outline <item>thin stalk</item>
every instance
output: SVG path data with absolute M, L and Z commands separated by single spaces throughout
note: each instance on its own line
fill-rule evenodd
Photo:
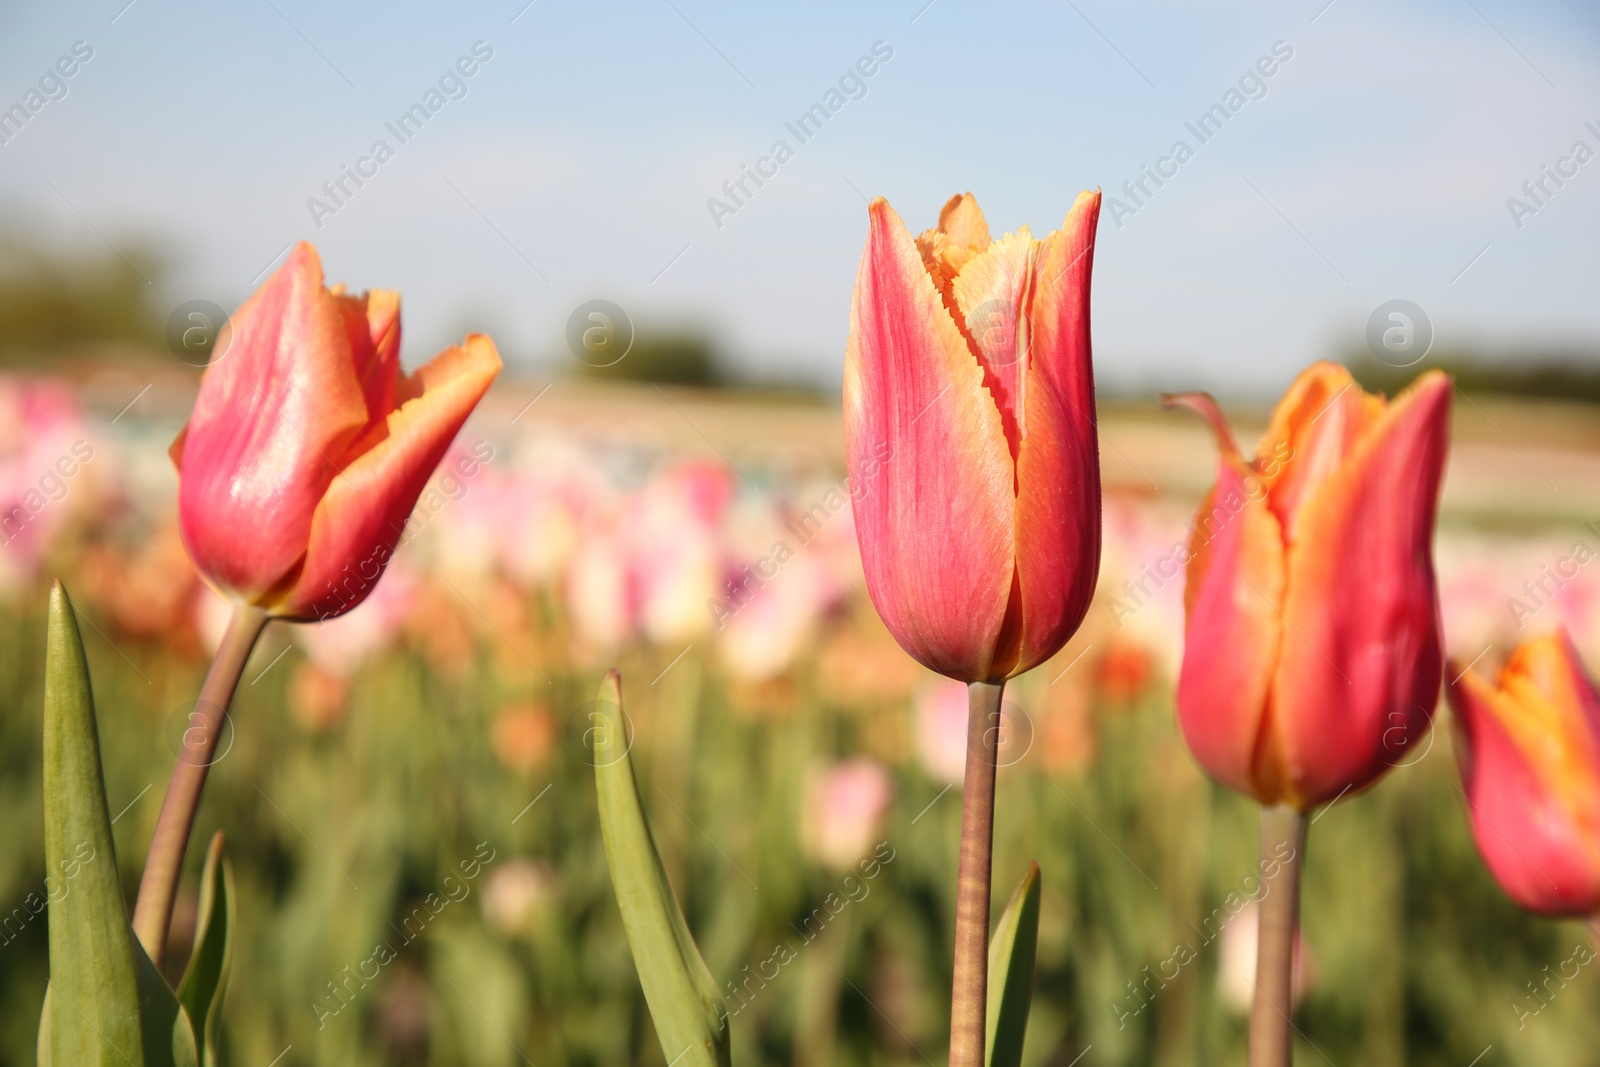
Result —
M 163 963 L 173 904 L 188 842 L 204 786 L 227 715 L 228 708 L 251 653 L 269 617 L 257 607 L 236 603 L 228 626 L 205 680 L 182 740 L 182 746 L 161 807 L 142 878 L 132 924 L 148 956 L 159 969 Z
M 987 970 L 990 908 L 994 797 L 1003 683 L 969 683 L 969 716 L 957 889 L 949 1067 L 984 1067 L 987 1009 Z
M 1292 997 L 1293 949 L 1298 922 L 1300 883 L 1307 825 L 1306 814 L 1283 804 L 1262 809 L 1261 853 L 1263 886 L 1259 907 L 1259 927 L 1255 989 L 1248 1041 L 1248 1067 L 1291 1067 L 1293 1054 Z

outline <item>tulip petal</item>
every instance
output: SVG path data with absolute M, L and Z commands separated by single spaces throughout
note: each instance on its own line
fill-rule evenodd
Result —
M 194 412 L 174 448 L 180 448 L 180 526 L 185 543 L 201 574 L 235 594 L 253 600 L 281 581 L 303 556 L 317 504 L 342 464 L 346 448 L 367 422 L 367 407 L 352 367 L 340 299 L 323 288 L 321 264 L 313 247 L 302 241 L 273 276 L 242 305 L 232 318 L 232 341 L 225 355 L 205 371 Z
M 332 482 L 314 517 L 304 563 L 291 586 L 268 607 L 273 614 L 294 619 L 321 619 L 347 611 L 366 597 L 382 574 L 418 497 L 462 425 L 502 366 L 492 340 L 472 333 L 461 346 L 449 348 L 401 384 L 400 392 L 409 398 L 385 420 L 385 436 L 353 460 Z
M 1286 566 L 1281 529 L 1251 469 L 1231 450 L 1231 434 L 1219 434 L 1220 459 L 1217 483 L 1192 522 L 1185 587 L 1186 613 L 1185 647 L 1177 690 L 1179 721 L 1189 748 L 1204 768 L 1225 785 L 1270 804 L 1283 798 L 1274 768 L 1279 758 L 1264 730 L 1273 672 L 1285 636 L 1280 606 L 1284 596 Z
M 1030 316 L 1035 270 L 1035 244 L 1026 226 L 989 246 L 965 264 L 951 282 L 949 296 L 957 322 L 984 371 L 984 383 L 996 401 L 1013 458 L 1023 432 L 1024 403 L 1022 393 L 1029 363 Z
M 1221 455 L 1226 458 L 1238 459 L 1241 455 L 1235 436 L 1215 400 L 1210 394 L 1202 392 L 1190 392 L 1177 394 L 1163 394 L 1161 400 L 1163 408 L 1168 410 L 1179 407 L 1186 408 L 1200 416 L 1212 431 Z
M 938 230 L 946 234 L 959 244 L 977 251 L 987 248 L 991 242 L 990 233 L 986 220 L 972 193 L 966 192 L 952 197 L 940 211 Z
M 1453 663 L 1446 673 L 1457 679 L 1448 687 L 1457 722 L 1463 782 L 1476 842 L 1487 866 L 1508 894 L 1525 908 L 1549 915 L 1588 915 L 1600 907 L 1600 696 L 1583 674 L 1576 652 L 1564 633 L 1530 641 L 1517 649 L 1508 661 L 1496 687 Z
M 1301 373 L 1278 404 L 1257 452 L 1256 467 L 1265 473 L 1273 508 L 1291 541 L 1295 538 L 1298 516 L 1311 493 L 1337 471 L 1386 409 L 1382 396 L 1364 393 L 1344 366 L 1322 360 Z
M 1090 338 L 1090 287 L 1100 194 L 1081 193 L 1061 228 L 1041 242 L 1033 266 L 1032 297 L 1023 322 L 1028 350 L 1017 456 L 1016 562 L 1021 603 L 1020 653 L 1012 673 L 1021 673 L 1054 654 L 1080 625 L 1093 595 L 1100 562 L 1100 478 Z
M 1298 513 L 1298 528 L 1288 547 L 1288 585 L 1283 610 L 1288 627 L 1273 686 L 1268 726 L 1281 744 L 1291 776 L 1289 801 L 1304 809 L 1367 783 L 1417 748 L 1429 726 L 1438 695 L 1441 672 L 1432 536 L 1447 449 L 1452 382 L 1440 372 L 1430 371 L 1391 404 L 1341 467 L 1309 493 Z
M 967 262 L 990 246 L 989 232 L 986 221 L 974 197 L 970 192 L 955 195 L 942 207 L 938 227 L 924 231 L 915 241 L 935 285 L 944 296 L 947 306 L 951 306 L 950 284 Z
M 904 224 L 881 197 L 871 204 L 869 234 L 856 283 L 844 376 L 846 447 L 856 521 L 869 593 L 886 623 L 907 652 L 932 669 L 967 681 L 991 678 L 994 647 L 1004 621 L 1013 581 L 1014 471 L 998 408 L 983 384 L 983 372 L 956 325 Z
M 361 382 L 369 416 L 369 429 L 373 422 L 380 422 L 396 406 L 395 387 L 401 376 L 399 361 L 400 327 L 400 300 L 397 291 L 373 290 L 359 297 L 341 296 L 341 306 L 351 347 L 352 363 L 357 379 Z

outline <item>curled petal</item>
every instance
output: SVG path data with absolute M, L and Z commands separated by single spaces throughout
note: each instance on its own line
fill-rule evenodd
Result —
M 334 478 L 316 512 L 303 565 L 291 585 L 268 606 L 274 614 L 295 619 L 323 618 L 345 612 L 365 598 L 384 570 L 419 495 L 460 428 L 502 366 L 494 345 L 487 336 L 472 334 L 459 346 L 446 350 L 401 385 L 408 398 L 383 424 L 384 436 L 354 460 Z
M 1180 407 L 1188 409 L 1201 417 L 1212 431 L 1222 457 L 1226 459 L 1239 459 L 1241 454 L 1231 428 L 1211 394 L 1200 392 L 1191 392 L 1178 394 L 1163 394 L 1162 406 L 1168 410 Z

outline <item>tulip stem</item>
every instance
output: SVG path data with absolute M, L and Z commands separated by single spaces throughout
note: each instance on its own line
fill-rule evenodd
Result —
M 1000 731 L 1001 700 L 1004 683 L 969 683 L 969 716 L 957 889 L 949 1067 L 984 1067 L 987 1014 L 987 980 L 996 754 Z
M 216 758 L 216 750 L 230 704 L 246 664 L 269 617 L 260 608 L 237 603 L 182 736 L 180 752 L 161 807 L 142 878 L 132 922 L 133 928 L 150 959 L 158 967 L 162 966 L 176 891 L 189 839 L 209 768 Z
M 1262 809 L 1261 868 L 1263 887 L 1260 901 L 1255 990 L 1249 1030 L 1248 1067 L 1291 1067 L 1293 1056 L 1293 971 L 1295 934 L 1298 926 L 1300 883 L 1307 824 L 1306 814 L 1284 804 Z

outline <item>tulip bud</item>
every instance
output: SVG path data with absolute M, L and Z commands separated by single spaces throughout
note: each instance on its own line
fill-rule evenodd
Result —
M 1416 749 L 1431 723 L 1441 672 L 1432 541 L 1448 435 L 1452 381 L 1440 372 L 1428 372 L 1391 403 L 1362 391 L 1343 367 L 1321 362 L 1300 375 L 1278 406 L 1253 461 L 1243 459 L 1212 398 L 1196 393 L 1168 400 L 1197 410 L 1211 423 L 1221 450 L 1217 483 L 1193 520 L 1187 554 L 1185 647 L 1177 694 L 1180 725 L 1195 758 L 1219 781 L 1268 805 L 1285 804 L 1302 811 L 1368 784 Z
M 1097 576 L 1100 546 L 1100 488 L 1089 326 L 1089 288 L 1100 194 L 1081 193 L 1060 230 L 1036 241 L 1025 227 L 994 242 L 971 194 L 954 197 L 942 210 L 938 227 L 914 239 L 882 198 L 869 205 L 869 234 L 856 281 L 844 378 L 844 418 L 854 511 L 868 591 L 887 626 L 907 652 L 930 669 L 962 681 L 1002 681 L 1041 663 L 1060 649 L 1084 617 Z
M 1474 836 L 1482 858 L 1506 893 L 1527 910 L 1554 916 L 1584 916 L 1600 911 L 1600 692 L 1586 674 L 1569 636 L 1562 631 L 1525 642 L 1513 651 L 1493 686 L 1472 671 L 1450 663 L 1449 699 L 1456 714 L 1460 768 Z
M 228 349 L 205 372 L 192 416 L 170 451 L 180 471 L 179 510 L 183 541 L 201 574 L 222 594 L 290 620 L 336 617 L 364 600 L 384 571 L 417 498 L 454 437 L 502 365 L 491 340 L 475 333 L 409 376 L 399 366 L 399 294 L 378 289 L 358 297 L 323 286 L 320 261 L 310 243 L 300 243 L 281 267 L 235 312 Z

